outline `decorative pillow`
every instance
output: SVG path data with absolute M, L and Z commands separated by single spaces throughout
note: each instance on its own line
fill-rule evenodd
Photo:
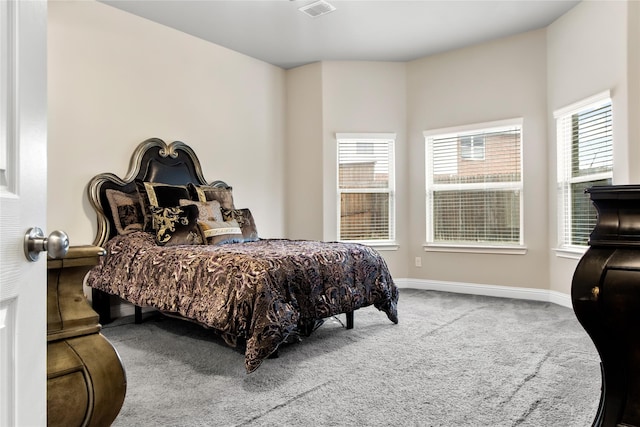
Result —
M 220 204 L 222 209 L 235 209 L 232 192 L 231 188 L 224 188 L 208 186 L 195 185 L 189 182 L 188 187 L 191 195 L 191 199 L 203 202 L 214 200 L 218 201 Z
M 152 221 L 151 214 L 150 206 L 161 207 L 174 207 L 179 206 L 179 199 L 190 199 L 187 186 L 163 184 L 164 183 L 144 182 L 136 179 L 136 186 L 142 206 L 144 218 L 144 230 L 149 231 L 153 231 Z
M 109 203 L 116 230 L 118 234 L 127 234 L 133 231 L 139 231 L 143 229 L 144 219 L 139 197 L 137 193 L 131 194 L 112 189 L 107 189 L 105 193 Z
M 198 223 L 202 236 L 207 244 L 214 245 L 228 243 L 240 243 L 244 241 L 243 235 L 240 227 L 237 221 L 232 219 L 232 220 L 223 222 L 211 221 L 202 221 Z
M 170 246 L 175 245 L 202 244 L 202 239 L 198 227 L 198 208 L 194 205 L 179 207 L 164 207 L 150 206 L 150 210 L 152 214 L 152 222 L 156 237 L 156 241 L 160 245 Z
M 244 242 L 256 241 L 259 239 L 257 230 L 253 216 L 248 208 L 242 208 L 244 209 L 222 210 L 222 216 L 225 221 L 234 220 L 239 224 L 243 237 Z
M 198 207 L 199 213 L 198 221 L 211 221 L 224 222 L 219 202 L 214 200 L 206 202 L 195 201 L 186 199 L 180 199 L 179 202 L 180 206 L 194 205 Z

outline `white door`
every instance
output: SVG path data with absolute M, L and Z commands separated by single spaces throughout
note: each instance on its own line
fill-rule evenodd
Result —
M 28 229 L 35 226 L 46 229 L 47 105 L 46 91 L 47 1 L 32 1 L 0 0 L 0 43 L 1 47 L 0 76 L 0 250 L 0 426 L 46 426 L 46 252 L 35 262 L 28 262 L 23 249 L 24 236 Z

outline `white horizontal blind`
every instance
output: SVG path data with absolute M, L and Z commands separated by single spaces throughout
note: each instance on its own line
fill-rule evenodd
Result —
M 611 101 L 607 92 L 554 113 L 557 123 L 558 157 L 558 180 L 560 216 L 559 225 L 560 246 L 587 246 L 590 233 L 596 225 L 597 213 L 584 189 L 593 186 L 610 185 L 612 181 L 613 161 L 612 112 Z
M 394 140 L 387 137 L 347 137 L 339 133 L 338 142 L 338 188 L 339 204 L 338 239 L 342 241 L 391 242 L 395 239 L 394 165 Z
M 522 244 L 521 216 L 522 194 L 521 159 L 521 127 L 519 119 L 516 124 L 467 130 L 463 132 L 456 132 L 426 136 L 427 183 L 427 243 L 465 245 L 513 246 Z

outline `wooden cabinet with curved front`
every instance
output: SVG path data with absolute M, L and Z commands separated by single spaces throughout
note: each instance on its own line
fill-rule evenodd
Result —
M 123 404 L 126 391 L 126 379 L 124 369 L 118 354 L 112 345 L 100 332 L 97 313 L 91 308 L 83 293 L 83 279 L 90 268 L 96 265 L 104 250 L 96 246 L 76 246 L 69 248 L 67 255 L 61 259 L 49 259 L 47 265 L 48 270 L 47 289 L 47 410 L 48 426 L 108 426 L 115 420 Z

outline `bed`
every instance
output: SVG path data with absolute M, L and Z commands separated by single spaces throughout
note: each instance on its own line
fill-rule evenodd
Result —
M 250 209 L 234 206 L 232 187 L 221 181 L 206 182 L 198 158 L 192 148 L 178 140 L 169 144 L 152 137 L 138 145 L 131 158 L 128 174 L 122 179 L 112 173 L 102 173 L 92 178 L 88 186 L 88 197 L 97 214 L 97 232 L 94 245 L 105 248 L 106 254 L 87 275 L 86 284 L 92 288 L 93 305 L 104 324 L 110 321 L 110 305 L 114 295 L 136 306 L 136 322 L 141 321 L 141 307 L 151 307 L 165 314 L 190 320 L 218 332 L 231 347 L 244 346 L 246 372 L 253 372 L 284 343 L 302 335 L 309 335 L 325 318 L 345 314 L 348 329 L 353 327 L 353 311 L 372 304 L 394 323 L 398 323 L 397 306 L 399 293 L 383 258 L 373 248 L 356 243 L 260 238 Z

